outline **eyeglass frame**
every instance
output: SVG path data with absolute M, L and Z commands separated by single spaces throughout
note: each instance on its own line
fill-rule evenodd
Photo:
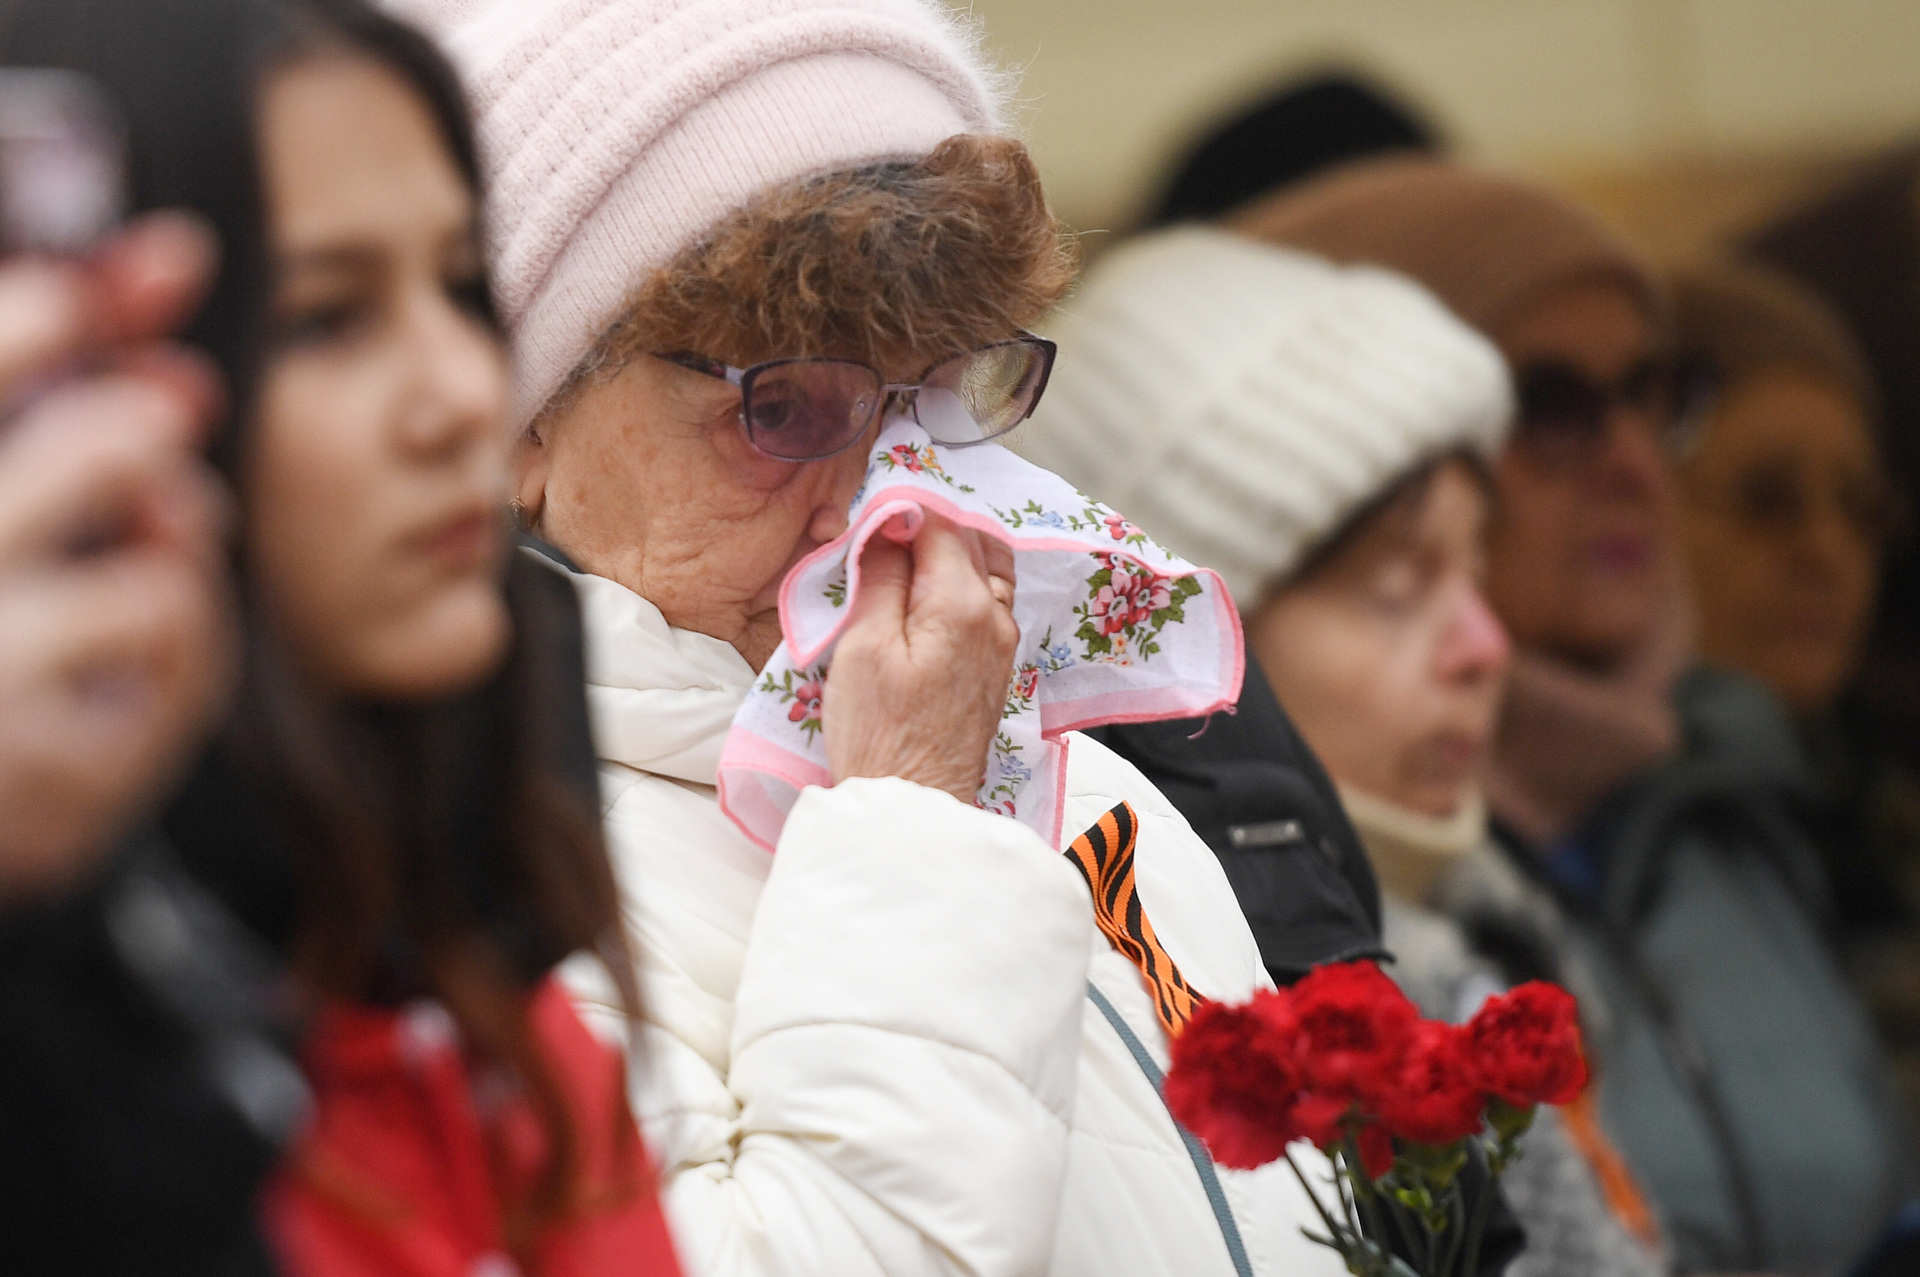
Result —
M 1664 419 L 1650 422 L 1662 450 L 1676 459 L 1691 451 L 1706 417 L 1710 414 L 1719 391 L 1719 380 L 1712 366 L 1668 351 L 1649 354 L 1610 383 L 1603 383 L 1569 361 L 1549 358 L 1529 360 L 1514 367 L 1512 376 L 1517 400 L 1512 432 L 1513 443 L 1547 458 L 1539 443 L 1553 432 L 1530 426 L 1525 401 L 1526 382 L 1536 370 L 1566 375 L 1581 383 L 1581 388 L 1599 401 L 1592 431 L 1577 438 L 1584 456 L 1564 455 L 1550 458 L 1552 464 L 1561 467 L 1584 465 L 1604 451 L 1616 413 L 1636 408 L 1629 383 L 1639 376 L 1651 372 L 1659 376 L 1670 399 Z
M 936 361 L 924 369 L 918 381 L 906 383 L 886 383 L 880 371 L 864 361 L 827 356 L 789 356 L 758 362 L 743 368 L 693 352 L 654 352 L 655 358 L 728 383 L 742 392 L 737 420 L 754 450 L 772 459 L 799 464 L 836 456 L 853 446 L 887 411 L 897 398 L 905 398 L 916 423 L 927 429 L 918 416 L 917 397 L 932 372 L 957 359 L 1008 346 L 1021 345 L 1039 350 L 1043 361 L 1038 383 L 1026 409 L 1018 421 L 997 433 L 956 443 L 933 440 L 945 447 L 971 447 L 1003 437 L 1031 417 L 1044 395 L 1057 357 L 1058 343 L 1025 330 L 1017 330 L 1015 337 L 993 342 Z M 879 382 L 880 395 L 873 416 L 844 443 L 829 452 L 805 458 L 786 457 L 766 450 L 756 441 L 748 416 L 750 381 L 767 370 L 801 363 L 830 363 L 858 367 L 872 373 Z

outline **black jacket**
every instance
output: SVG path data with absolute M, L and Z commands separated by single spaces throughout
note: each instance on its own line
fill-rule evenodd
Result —
M 273 1269 L 253 1223 L 258 1187 L 306 1110 L 307 1090 L 290 1051 L 298 1031 L 286 972 L 298 901 L 293 855 L 259 786 L 230 761 L 230 748 L 209 749 L 153 827 L 128 841 L 93 880 L 55 899 L 0 911 L 0 1272 L 267 1277 Z M 516 552 L 509 562 L 506 592 L 520 645 L 544 655 L 522 672 L 541 711 L 536 720 L 509 724 L 552 762 L 551 776 L 574 791 L 585 811 L 597 811 L 597 780 L 584 699 L 584 665 L 576 599 L 566 579 Z M 492 830 L 478 827 L 494 809 L 476 797 L 453 810 L 463 890 L 505 956 L 532 981 L 565 955 L 534 925 L 488 858 Z M 403 1001 L 424 987 L 398 940 L 374 1001 Z M 473 694 L 467 723 L 477 735 L 505 731 L 496 702 L 506 695 L 491 686 Z
M 304 1108 L 305 1088 L 273 1013 L 276 960 L 180 867 L 163 838 L 146 833 L 114 855 L 98 880 L 62 898 L 15 908 L 0 916 L 0 1251 L 9 1269 L 33 1273 L 262 1275 L 272 1271 L 252 1223 L 254 1189 Z
M 1316 964 L 1382 957 L 1380 893 L 1373 872 L 1330 779 L 1278 702 L 1251 658 L 1236 713 L 1196 719 L 1105 727 L 1089 733 L 1138 767 L 1179 810 L 1220 859 L 1274 980 L 1282 986 L 1295 982 Z
M 1328 776 L 1280 705 L 1251 656 L 1236 713 L 1197 719 L 1106 727 L 1090 733 L 1139 768 L 1181 812 L 1219 858 L 1258 943 L 1262 960 L 1278 985 L 1290 985 L 1318 964 L 1367 958 L 1391 960 L 1381 943 L 1381 896 L 1369 861 Z M 1525 1234 L 1478 1159 L 1463 1172 L 1469 1204 L 1481 1193 L 1494 1191 L 1478 1277 L 1498 1277 L 1525 1247 Z

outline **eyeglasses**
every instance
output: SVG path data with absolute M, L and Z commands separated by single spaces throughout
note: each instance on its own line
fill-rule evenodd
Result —
M 1591 461 L 1605 450 L 1616 411 L 1627 411 L 1645 422 L 1663 443 L 1677 448 L 1700 416 L 1712 393 L 1712 382 L 1705 371 L 1657 357 L 1640 361 L 1612 384 L 1603 384 L 1572 366 L 1547 360 L 1522 365 L 1515 377 L 1518 406 L 1515 440 L 1538 458 L 1553 463 L 1576 465 Z
M 1033 413 L 1047 384 L 1057 349 L 1054 342 L 1026 333 L 936 363 L 915 383 L 886 383 L 879 372 L 862 362 L 827 358 L 780 358 L 741 368 L 691 353 L 665 353 L 658 358 L 728 382 L 741 390 L 740 421 L 753 447 L 770 457 L 799 462 L 830 457 L 861 439 L 892 402 L 900 401 L 935 443 L 956 447 L 982 443 L 1009 432 Z
M 1800 461 L 1782 458 L 1747 469 L 1719 487 L 1689 484 L 1692 501 L 1730 517 L 1753 534 L 1784 540 L 1808 533 L 1821 518 L 1833 519 L 1859 542 L 1877 549 L 1904 528 L 1904 512 L 1894 489 L 1865 474 L 1810 474 Z

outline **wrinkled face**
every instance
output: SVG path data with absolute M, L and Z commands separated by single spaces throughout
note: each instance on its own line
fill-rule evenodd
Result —
M 300 673 L 324 694 L 383 699 L 430 698 L 474 684 L 498 664 L 510 631 L 498 580 L 505 540 L 507 382 L 502 348 L 482 316 L 475 202 L 423 102 L 399 77 L 367 58 L 332 54 L 304 59 L 273 75 L 263 91 L 261 123 L 264 175 L 277 271 L 273 304 L 275 333 L 243 475 L 248 560 L 263 607 Z
M 733 645 L 758 670 L 781 641 L 777 605 L 779 584 L 799 559 L 846 530 L 848 507 L 863 478 L 872 437 L 823 460 L 795 463 L 766 456 L 753 449 L 739 420 L 741 393 L 727 382 L 659 359 L 642 356 L 605 381 L 593 384 L 539 424 L 538 437 L 522 444 L 519 496 L 544 536 L 562 548 L 585 570 L 618 581 L 655 604 L 671 625 L 722 639 Z M 902 379 L 901 369 L 883 369 L 890 379 Z
M 1784 371 L 1736 385 L 1718 401 L 1697 448 L 1680 469 L 1684 533 L 1699 607 L 1702 654 L 1710 661 L 1761 680 L 1797 712 L 1810 713 L 1828 705 L 1849 676 L 1871 619 L 1886 504 L 1873 438 L 1857 402 L 1812 377 Z
M 1670 424 L 1647 410 L 1614 402 L 1603 438 L 1589 454 L 1573 463 L 1530 446 L 1523 421 L 1496 468 L 1501 513 L 1490 544 L 1488 593 L 1517 645 L 1600 667 L 1622 660 L 1650 634 L 1665 600 L 1673 539 L 1672 485 L 1661 437 Z M 1631 296 L 1617 284 L 1595 282 L 1558 289 L 1491 335 L 1516 371 L 1541 362 L 1567 367 L 1599 386 L 1614 386 L 1655 353 L 1652 326 Z
M 1487 503 L 1480 484 L 1464 463 L 1451 460 L 1422 484 L 1371 516 L 1331 558 L 1280 591 L 1247 620 L 1248 641 L 1279 697 L 1331 774 L 1344 784 L 1428 816 L 1443 817 L 1455 813 L 1473 784 L 1491 739 L 1509 653 L 1506 636 L 1481 592 Z

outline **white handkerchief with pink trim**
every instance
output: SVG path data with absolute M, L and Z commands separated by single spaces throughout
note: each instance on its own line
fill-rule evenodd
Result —
M 822 731 L 821 693 L 833 650 L 859 589 L 858 557 L 868 538 L 898 515 L 914 527 L 928 510 L 1003 541 L 1014 550 L 1017 583 L 1013 611 L 1022 636 L 1000 730 L 993 743 L 976 805 L 1024 822 L 1058 845 L 1065 771 L 1064 732 L 1106 724 L 1203 715 L 1235 705 L 1245 666 L 1237 611 L 1218 575 L 1175 557 L 1122 517 L 1054 475 L 993 444 L 957 449 L 935 445 L 912 420 L 895 417 L 878 436 L 862 488 L 852 502 L 849 531 L 798 563 L 781 587 L 780 612 L 784 638 L 737 715 L 718 763 L 721 807 L 756 842 L 770 849 L 802 788 L 831 783 Z

